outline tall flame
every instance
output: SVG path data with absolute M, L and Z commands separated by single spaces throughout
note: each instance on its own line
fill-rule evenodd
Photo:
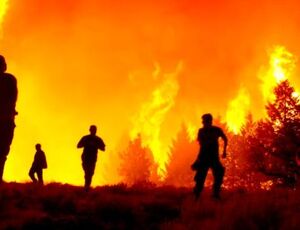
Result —
M 165 173 L 165 167 L 168 160 L 168 147 L 162 143 L 161 136 L 161 127 L 165 119 L 166 115 L 175 104 L 175 98 L 179 90 L 179 84 L 177 80 L 177 77 L 180 72 L 182 68 L 182 62 L 179 62 L 174 73 L 164 74 L 164 80 L 152 93 L 150 100 L 144 103 L 141 108 L 138 114 L 134 117 L 133 122 L 134 120 L 133 128 L 130 135 L 133 140 L 138 134 L 141 134 L 143 138 L 143 145 L 148 146 L 151 150 L 153 154 L 155 160 L 158 164 L 158 173 L 162 178 Z M 156 71 L 152 72 L 155 78 L 158 74 L 158 69 L 160 72 L 160 68 L 156 67 Z
M 230 131 L 231 131 L 236 134 L 239 133 L 240 130 L 245 121 L 245 119 L 249 110 L 250 102 L 250 97 L 248 93 L 245 88 L 240 88 L 240 89 L 236 98 L 229 102 L 228 108 L 226 114 L 226 123 Z
M 8 0 L 0 0 L 0 37 L 2 33 L 2 26 L 4 19 L 4 17 L 6 13 L 8 6 Z
M 281 46 L 275 46 L 270 55 L 269 66 L 268 70 L 263 74 L 260 77 L 263 83 L 262 84 L 262 90 L 263 96 L 265 101 L 268 101 L 273 100 L 273 90 L 276 85 L 282 81 L 287 79 L 290 77 L 294 70 L 296 66 L 296 59 L 294 55 L 288 51 L 285 47 Z

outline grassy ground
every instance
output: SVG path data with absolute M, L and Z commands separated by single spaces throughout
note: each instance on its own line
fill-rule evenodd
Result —
M 182 189 L 170 187 L 146 187 L 140 186 L 129 188 L 123 185 L 96 188 L 87 193 L 80 187 L 57 184 L 52 184 L 42 187 L 35 186 L 31 184 L 21 184 L 11 183 L 0 186 L 0 229 L 132 229 L 241 229 L 245 230 L 256 229 L 300 229 L 300 190 L 277 189 L 270 191 L 247 192 L 243 190 L 231 191 L 223 191 L 221 202 L 211 199 L 209 189 L 203 193 L 201 197 L 196 203 L 189 189 Z

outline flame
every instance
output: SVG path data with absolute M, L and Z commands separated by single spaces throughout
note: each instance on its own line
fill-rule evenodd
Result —
M 191 142 L 196 140 L 197 136 L 198 129 L 197 126 L 196 126 L 193 124 L 189 122 L 186 122 L 187 126 L 188 136 L 189 134 L 189 139 Z
M 275 46 L 270 55 L 269 63 L 269 67 L 265 74 L 264 73 L 261 77 L 263 83 L 262 86 L 262 90 L 263 96 L 265 101 L 272 101 L 274 98 L 273 90 L 276 85 L 282 81 L 283 81 L 289 78 L 293 72 L 296 66 L 296 59 L 294 55 L 287 50 L 284 46 L 278 46 L 280 45 L 276 46 Z
M 250 104 L 250 97 L 246 89 L 244 88 L 240 88 L 240 89 L 237 96 L 233 100 L 229 102 L 228 108 L 226 114 L 226 123 L 230 131 L 231 131 L 236 134 L 238 134 L 242 126 L 245 122 L 246 117 L 248 113 Z
M 134 120 L 133 128 L 130 134 L 132 140 L 136 138 L 138 134 L 141 134 L 143 138 L 143 145 L 148 146 L 151 150 L 153 154 L 155 162 L 158 163 L 158 175 L 163 179 L 165 172 L 166 168 L 166 164 L 168 160 L 168 147 L 162 143 L 161 136 L 161 127 L 165 119 L 166 115 L 175 104 L 175 98 L 179 90 L 179 84 L 177 80 L 177 77 L 180 72 L 182 68 L 182 62 L 179 62 L 174 73 L 164 74 L 164 80 L 152 93 L 150 100 L 144 103 L 141 108 L 139 113 L 134 117 L 133 122 Z M 156 78 L 160 69 L 156 64 L 156 70 L 152 73 Z
M 0 35 L 2 32 L 2 26 L 4 19 L 5 14 L 6 14 L 8 7 L 8 0 L 0 0 Z
M 298 98 L 299 100 L 300 96 L 299 92 L 293 92 L 292 95 L 292 97 L 297 98 Z
M 263 191 L 264 190 L 270 191 L 272 188 L 274 184 L 275 183 L 271 180 L 267 180 L 269 181 L 261 182 L 260 183 L 260 187 Z

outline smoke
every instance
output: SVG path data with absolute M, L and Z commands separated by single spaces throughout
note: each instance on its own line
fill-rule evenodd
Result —
M 45 179 L 81 184 L 83 180 L 80 158 L 81 150 L 76 150 L 76 145 L 81 136 L 87 134 L 89 125 L 94 124 L 98 126 L 99 134 L 107 144 L 107 153 L 100 153 L 93 184 L 113 183 L 119 179 L 115 170 L 118 166 L 118 159 L 115 153 L 124 147 L 124 138 L 129 140 L 129 134 L 135 127 L 131 119 L 138 118 L 142 107 L 150 101 L 149 95 L 163 84 L 163 77 L 152 72 L 172 73 L 181 60 L 184 64 L 184 69 L 176 79 L 178 86 L 171 105 L 163 116 L 164 122 L 156 124 L 162 145 L 167 147 L 171 138 L 176 136 L 182 121 L 186 121 L 192 133 L 199 127 L 201 113 L 210 112 L 217 116 L 225 117 L 229 102 L 236 97 L 242 84 L 252 100 L 249 109 L 256 119 L 263 115 L 264 105 L 258 75 L 262 65 L 268 65 L 268 54 L 266 50 L 276 44 L 282 44 L 296 56 L 300 56 L 299 33 L 299 26 L 300 19 L 298 2 L 294 0 L 286 1 L 260 1 L 256 0 L 242 1 L 233 0 L 203 1 L 141 1 L 133 0 L 125 1 L 67 0 L 63 1 L 55 0 L 11 0 L 3 22 L 4 35 L 1 41 L 0 50 L 6 56 L 10 73 L 17 75 L 19 90 L 17 126 L 12 148 L 6 167 L 5 178 L 9 180 L 25 180 L 34 154 L 34 144 L 40 141 L 47 155 L 49 166 L 45 173 Z M 300 80 L 291 76 L 299 87 Z

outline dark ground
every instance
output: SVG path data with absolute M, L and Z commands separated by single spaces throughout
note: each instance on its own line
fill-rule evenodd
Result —
M 277 188 L 271 191 L 246 192 L 245 190 L 223 191 L 221 201 L 211 199 L 209 188 L 204 192 L 199 200 L 195 202 L 190 189 L 169 187 L 135 186 L 128 188 L 124 185 L 100 187 L 93 189 L 88 193 L 84 192 L 82 188 L 68 185 L 54 184 L 49 184 L 43 187 L 26 184 L 9 183 L 0 186 L 0 229 L 122 229 L 241 229 L 245 230 L 260 229 L 300 229 L 300 191 L 283 188 Z

